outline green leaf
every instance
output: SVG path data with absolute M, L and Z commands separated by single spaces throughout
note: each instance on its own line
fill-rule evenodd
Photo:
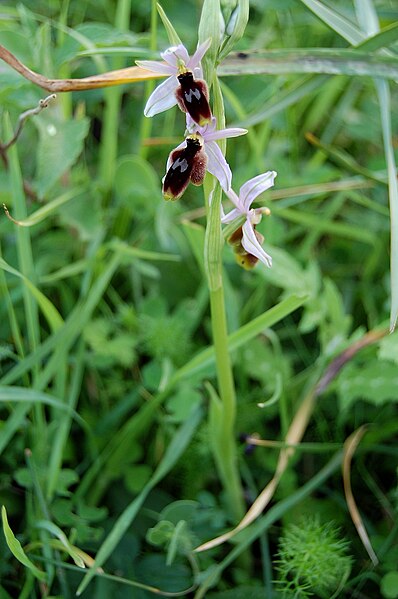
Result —
M 182 423 L 188 418 L 192 408 L 200 405 L 202 401 L 201 394 L 196 390 L 188 385 L 182 385 L 166 402 L 167 409 L 170 414 L 169 419 L 175 423 Z
M 37 119 L 38 123 L 40 138 L 37 150 L 37 191 L 40 197 L 43 197 L 62 175 L 67 170 L 74 164 L 82 151 L 84 140 L 88 133 L 89 127 L 89 118 L 82 118 L 78 120 L 63 121 L 46 119 Z
M 391 229 L 391 252 L 390 256 L 391 270 L 391 298 L 390 321 L 390 330 L 394 331 L 398 317 L 398 193 L 397 168 L 395 160 L 395 156 L 391 116 L 391 100 L 390 89 L 387 81 L 376 79 L 376 86 L 380 107 L 385 157 L 387 162 L 389 193 L 389 198 Z
M 355 46 L 361 52 L 373 52 L 383 47 L 387 47 L 396 43 L 398 36 L 398 22 L 394 22 L 387 26 L 371 37 L 368 38 Z
M 382 596 L 386 599 L 398 599 L 398 571 L 391 571 L 386 574 L 382 577 L 380 584 L 380 589 Z
M 398 399 L 396 391 L 398 387 L 398 370 L 394 363 L 378 360 L 374 360 L 365 364 L 366 366 L 355 364 L 348 364 L 339 376 L 336 382 L 336 386 L 339 394 L 339 402 L 342 409 L 347 410 L 357 401 L 362 400 L 370 402 L 377 407 L 387 402 L 396 403 Z
M 61 529 L 52 522 L 47 520 L 43 520 L 36 523 L 36 527 L 47 531 L 54 536 L 60 540 L 67 553 L 68 553 L 78 567 L 85 568 L 85 564 L 78 550 L 70 543 L 65 534 Z
M 25 219 L 17 221 L 18 226 L 29 227 L 37 224 L 43 221 L 51 214 L 56 210 L 80 194 L 82 190 L 80 189 L 72 189 L 68 191 L 51 201 L 50 201 L 30 215 Z
M 72 414 L 75 419 L 81 423 L 85 421 L 73 410 L 69 406 L 58 399 L 46 393 L 37 391 L 33 389 L 15 386 L 0 386 L 0 402 L 11 402 L 42 403 L 54 407 Z
M 13 533 L 8 523 L 7 514 L 5 506 L 2 506 L 2 520 L 4 533 L 6 540 L 8 546 L 11 552 L 17 560 L 30 570 L 33 575 L 40 581 L 45 582 L 46 580 L 46 574 L 37 568 L 29 559 L 25 553 L 20 543 L 16 538 Z
M 153 527 L 148 529 L 146 536 L 146 540 L 153 545 L 161 547 L 168 545 L 175 529 L 175 525 L 167 520 L 161 520 Z
M 352 44 L 358 44 L 367 37 L 362 33 L 360 29 L 355 26 L 351 22 L 336 11 L 330 8 L 318 0 L 301 0 L 301 2 L 311 10 L 314 14 L 328 25 L 332 29 Z
M 389 361 L 398 364 L 398 332 L 393 334 L 389 335 L 382 338 L 379 343 L 379 348 L 378 355 L 379 359 Z
M 228 57 L 217 69 L 218 75 L 223 76 L 258 74 L 294 74 L 313 73 L 335 75 L 368 76 L 398 79 L 398 66 L 396 58 L 377 54 L 369 54 L 350 49 L 341 49 L 337 50 L 321 48 L 296 48 L 294 49 L 271 50 L 252 53 L 239 54 Z
M 163 520 L 167 520 L 175 525 L 177 525 L 180 520 L 188 521 L 194 521 L 198 510 L 200 511 L 201 509 L 199 502 L 190 500 L 178 500 L 171 503 L 164 508 L 161 513 L 159 517 Z
M 20 278 L 24 283 L 36 300 L 52 331 L 55 332 L 60 329 L 64 322 L 58 311 L 48 298 L 26 277 L 20 272 L 9 265 L 4 259 L 0 257 L 0 268 Z
M 163 9 L 159 3 L 157 3 L 157 8 L 159 15 L 166 30 L 171 46 L 177 46 L 182 44 L 181 40 L 169 19 Z

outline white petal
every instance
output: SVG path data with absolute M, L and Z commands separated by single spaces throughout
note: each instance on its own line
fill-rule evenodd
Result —
M 246 129 L 238 128 L 225 128 L 227 129 L 222 129 L 214 131 L 209 131 L 211 132 L 204 131 L 202 134 L 206 142 L 207 141 L 212 141 L 224 138 L 228 138 L 240 136 L 245 134 L 248 132 Z
M 212 41 L 210 37 L 203 43 L 199 46 L 198 45 L 197 49 L 193 55 L 188 61 L 186 65 L 192 72 L 199 64 L 204 55 L 210 46 Z
M 156 61 L 145 60 L 141 61 L 135 61 L 138 66 L 147 70 L 166 75 L 176 75 L 177 71 L 176 68 L 162 62 Z
M 240 214 L 245 214 L 245 212 L 244 208 L 241 203 L 240 199 L 236 193 L 231 187 L 230 189 L 225 191 L 225 192 L 228 197 L 238 210 L 239 210 Z
M 230 186 L 231 186 L 232 176 L 231 170 L 217 143 L 210 141 L 212 142 L 205 143 L 205 151 L 208 157 L 207 170 L 218 179 L 224 191 L 229 190 Z
M 242 241 L 242 245 L 247 252 L 252 255 L 256 257 L 261 261 L 268 267 L 272 267 L 272 258 L 264 250 L 259 243 L 255 235 L 255 233 L 249 221 L 247 220 L 242 227 L 243 233 Z
M 224 225 L 231 222 L 242 215 L 242 213 L 237 208 L 233 208 L 229 213 L 225 215 L 223 211 L 221 221 Z
M 157 87 L 148 99 L 144 111 L 145 116 L 151 117 L 177 104 L 177 100 L 175 95 L 175 91 L 178 86 L 178 82 L 175 76 L 172 76 L 167 79 Z
M 239 195 L 241 202 L 245 209 L 245 211 L 248 211 L 252 203 L 256 197 L 274 185 L 274 180 L 277 175 L 276 171 L 268 171 L 249 180 L 241 186 Z
M 179 59 L 183 61 L 186 66 L 189 60 L 189 55 L 184 45 L 180 43 L 180 45 L 168 48 L 166 51 L 161 53 L 161 57 L 170 65 L 176 68 L 178 67 L 177 63 Z

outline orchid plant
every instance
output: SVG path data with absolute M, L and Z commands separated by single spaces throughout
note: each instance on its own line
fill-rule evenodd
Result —
M 238 264 L 247 269 L 253 268 L 259 261 L 268 267 L 272 266 L 272 260 L 262 247 L 263 237 L 256 229 L 263 215 L 271 213 L 268 208 L 252 208 L 253 201 L 274 184 L 276 172 L 270 171 L 248 180 L 240 189 L 239 196 L 232 188 L 232 172 L 218 141 L 247 134 L 247 129 L 224 127 L 225 123 L 221 90 L 216 76 L 210 78 L 215 99 L 212 112 L 210 105 L 209 84 L 204 80 L 201 62 L 210 48 L 214 57 L 216 34 L 199 44 L 191 57 L 167 18 L 162 17 L 173 45 L 160 54 L 163 61 L 138 61 L 139 66 L 162 75 L 167 75 L 167 79 L 152 92 L 146 103 L 144 115 L 151 117 L 176 105 L 186 114 L 186 128 L 184 139 L 169 155 L 163 180 L 163 195 L 166 200 L 179 200 L 191 182 L 198 186 L 204 183 L 207 218 L 205 241 L 205 264 L 208 281 L 213 334 L 221 409 L 218 413 L 218 419 L 213 446 L 215 461 L 229 500 L 231 512 L 236 518 L 241 518 L 244 509 L 242 488 L 237 467 L 234 428 L 236 409 L 235 389 L 229 353 L 222 274 L 222 242 L 221 225 L 226 224 L 231 233 L 228 240 L 234 251 Z M 224 213 L 221 204 L 222 191 L 235 206 L 228 214 Z M 243 12 L 236 40 L 243 32 L 247 18 L 248 10 Z M 207 2 L 208 15 L 204 16 L 206 9 L 202 10 L 202 19 L 212 20 L 212 3 Z M 213 73 L 215 64 L 205 72 Z

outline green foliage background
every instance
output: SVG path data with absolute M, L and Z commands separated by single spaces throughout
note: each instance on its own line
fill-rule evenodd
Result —
M 307 445 L 296 454 L 277 491 L 274 503 L 277 515 L 235 561 L 230 546 L 197 555 L 192 567 L 192 548 L 233 526 L 210 453 L 211 431 L 206 418 L 209 401 L 207 382 L 215 383 L 214 356 L 200 353 L 211 346 L 208 294 L 203 268 L 204 209 L 201 189 L 190 186 L 180 202 L 163 202 L 160 184 L 168 152 L 180 142 L 185 116 L 175 108 L 148 121 L 142 111 L 153 82 L 100 90 L 59 94 L 55 103 L 27 122 L 18 142 L 1 156 L 0 197 L 16 220 L 31 218 L 31 227 L 19 227 L 4 216 L 0 220 L 1 251 L 0 272 L 0 500 L 6 507 L 10 526 L 34 564 L 46 573 L 47 589 L 38 583 L 34 570 L 17 563 L 1 537 L 0 581 L 2 597 L 72 597 L 82 577 L 78 565 L 59 571 L 53 566 L 63 560 L 73 565 L 74 550 L 62 539 L 93 556 L 112 530 L 119 540 L 103 569 L 124 579 L 94 578 L 85 594 L 89 597 L 151 597 L 149 589 L 128 586 L 127 579 L 174 593 L 199 584 L 217 567 L 219 576 L 209 597 L 282 597 L 274 562 L 284 527 L 316 512 L 322 522 L 337 522 L 343 544 L 348 540 L 353 569 L 339 596 L 397 598 L 388 582 L 397 570 L 397 461 L 398 341 L 395 333 L 354 356 L 319 399 L 304 440 Z M 337 355 L 370 330 L 388 327 L 390 308 L 390 227 L 385 146 L 381 118 L 388 107 L 396 149 L 397 113 L 396 82 L 391 79 L 391 106 L 381 105 L 376 80 L 367 77 L 297 73 L 222 77 L 227 123 L 249 128 L 248 136 L 230 141 L 227 150 L 235 189 L 252 176 L 270 169 L 278 171 L 277 186 L 264 198 L 272 213 L 259 227 L 274 262 L 271 270 L 260 265 L 250 273 L 239 269 L 228 246 L 224 249 L 225 285 L 229 331 L 242 340 L 241 328 L 284 300 L 286 313 L 261 327 L 246 343 L 238 342 L 232 354 L 238 394 L 237 437 L 255 433 L 261 438 L 282 441 L 301 401 Z M 3 2 L 0 8 L 0 43 L 35 71 L 51 78 L 82 77 L 133 64 L 137 58 L 153 58 L 169 44 L 161 23 L 151 35 L 151 2 L 26 1 L 19 3 Z M 249 26 L 235 50 L 346 48 L 348 43 L 298 0 L 251 0 Z M 373 568 L 348 514 L 338 463 L 306 499 L 298 492 L 318 473 L 354 430 L 366 423 L 372 424 L 352 464 L 352 488 L 380 564 Z M 44 93 L 1 62 L 0 67 L 1 143 L 10 139 L 20 113 L 37 105 Z M 249 504 L 274 475 L 278 449 L 259 447 L 249 454 L 243 440 L 239 447 L 239 463 Z M 196 47 L 201 1 L 163 2 L 162 6 L 190 52 Z M 398 8 L 387 0 L 374 3 L 382 28 L 398 24 Z M 328 3 L 353 23 L 358 22 L 351 2 Z M 122 534 L 117 516 L 133 504 L 133 521 Z M 398 41 L 392 36 L 383 46 L 397 63 Z M 303 307 L 292 307 L 297 295 Z

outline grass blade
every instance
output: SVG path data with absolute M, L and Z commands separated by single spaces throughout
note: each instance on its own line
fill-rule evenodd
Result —
M 29 559 L 25 553 L 20 543 L 16 538 L 11 529 L 8 522 L 7 514 L 5 506 L 2 506 L 2 520 L 4 533 L 8 547 L 16 559 L 21 563 L 39 580 L 43 582 L 46 580 L 46 574 L 42 571 L 37 568 Z
M 308 296 L 291 295 L 264 313 L 243 326 L 238 330 L 229 335 L 228 340 L 228 346 L 230 351 L 234 351 L 249 341 L 265 329 L 270 327 L 301 306 L 306 302 Z M 171 386 L 178 381 L 198 373 L 203 369 L 207 369 L 214 364 L 215 357 L 213 347 L 209 347 L 201 352 L 176 372 L 172 379 Z
M 218 75 L 227 76 L 255 74 L 303 74 L 307 73 L 318 74 L 383 77 L 394 79 L 398 79 L 398 64 L 395 58 L 388 56 L 361 52 L 351 49 L 343 49 L 311 48 L 307 49 L 295 48 L 296 49 L 270 50 L 263 52 L 237 54 L 229 57 L 218 68 Z

